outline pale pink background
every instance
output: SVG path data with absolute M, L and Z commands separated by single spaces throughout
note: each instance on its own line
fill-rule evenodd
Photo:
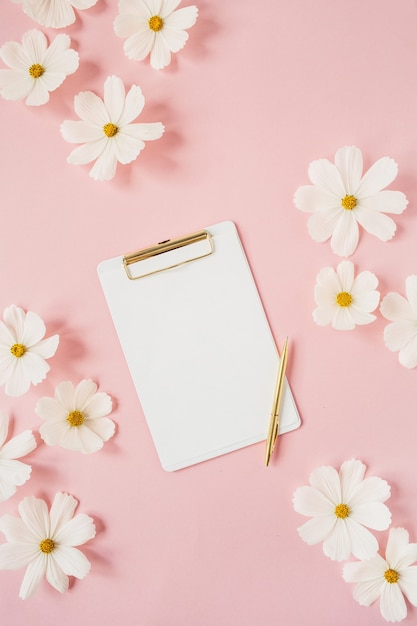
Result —
M 129 62 L 111 26 L 118 10 L 115 0 L 98 0 L 96 7 L 79 13 L 76 24 L 66 29 L 81 57 L 80 69 L 41 107 L 28 107 L 22 102 L 0 102 L 1 142 L 0 309 L 13 303 L 41 314 L 50 333 L 59 332 L 61 342 L 46 381 L 21 398 L 10 399 L 0 389 L 0 406 L 11 413 L 14 434 L 41 424 L 33 409 L 40 396 L 51 395 L 58 382 L 91 377 L 114 398 L 117 433 L 101 452 L 88 456 L 40 444 L 28 459 L 33 467 L 32 479 L 0 508 L 0 513 L 16 513 L 20 498 L 33 494 L 51 501 L 57 490 L 67 491 L 80 500 L 79 510 L 95 517 L 98 536 L 83 548 L 93 566 L 85 581 L 74 581 L 63 596 L 44 583 L 33 598 L 24 602 L 17 597 L 23 571 L 0 573 L 2 624 L 134 626 L 252 626 L 259 624 L 364 626 L 384 624 L 377 603 L 367 610 L 352 599 L 352 586 L 342 581 L 342 565 L 324 557 L 321 546 L 308 547 L 295 530 L 307 519 L 292 511 L 292 494 L 317 466 L 358 458 L 367 464 L 369 474 L 384 477 L 392 486 L 393 525 L 408 528 L 412 542 L 417 540 L 416 432 L 416 371 L 407 371 L 383 344 L 384 319 L 347 333 L 317 327 L 312 320 L 314 282 L 320 268 L 340 262 L 327 244 L 313 243 L 306 230 L 306 216 L 293 207 L 294 189 L 307 182 L 308 162 L 321 156 L 332 159 L 338 147 L 355 144 L 363 150 L 366 167 L 383 155 L 395 158 L 400 172 L 392 188 L 404 191 L 410 200 L 408 210 L 397 218 L 397 235 L 387 244 L 363 233 L 353 259 L 358 271 L 369 269 L 379 276 L 381 293 L 404 292 L 405 277 L 417 272 L 416 248 L 417 232 L 417 10 L 413 0 L 274 0 L 250 1 L 198 0 L 200 15 L 187 44 L 167 69 L 157 72 L 146 62 Z M 101 260 L 230 218 L 237 223 L 278 346 L 289 334 L 291 346 L 288 374 L 303 423 L 301 429 L 283 437 L 270 469 L 263 468 L 263 443 L 169 475 L 161 469 L 95 274 Z M 141 121 L 161 121 L 167 126 L 164 138 L 147 146 L 134 165 L 120 167 L 113 181 L 99 184 L 88 177 L 88 167 L 69 166 L 65 160 L 71 149 L 58 132 L 63 119 L 74 119 L 73 96 L 86 88 L 101 95 L 105 78 L 112 73 L 142 87 L 147 101 Z M 1 0 L 0 41 L 20 40 L 23 32 L 38 26 L 9 0 Z M 408 624 L 415 623 L 417 610 L 409 606 Z M 383 547 L 387 533 L 377 533 Z M 58 31 L 43 29 L 51 39 Z

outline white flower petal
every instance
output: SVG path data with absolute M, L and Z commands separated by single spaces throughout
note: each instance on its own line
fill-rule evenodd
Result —
M 379 212 L 367 209 L 363 205 L 358 205 L 354 210 L 357 221 L 367 232 L 377 237 L 383 241 L 388 241 L 394 236 L 396 229 L 396 224 L 389 216 Z
M 142 29 L 138 29 L 136 33 L 127 38 L 124 43 L 124 49 L 126 56 L 130 59 L 139 61 L 145 59 L 151 51 L 157 35 L 146 26 Z M 118 32 L 122 32 L 121 28 Z
M 318 489 L 310 486 L 305 486 L 297 489 L 294 494 L 293 499 L 293 505 L 295 511 L 304 515 L 313 517 L 318 516 L 324 516 L 333 514 L 335 506 L 331 500 Z
M 31 467 L 23 462 L 13 459 L 0 459 L 0 501 L 4 501 L 8 499 L 16 493 L 17 487 L 23 485 L 30 478 L 31 472 Z
M 114 422 L 110 419 L 105 417 L 99 417 L 101 418 L 87 419 L 85 423 L 87 427 L 94 433 L 99 436 L 102 441 L 108 441 L 114 434 L 115 430 L 115 426 Z
M 307 222 L 308 231 L 313 240 L 317 242 L 323 242 L 330 238 L 334 232 L 345 210 L 341 208 L 335 210 L 334 208 L 316 211 L 310 216 Z
M 86 556 L 78 549 L 61 545 L 54 550 L 54 560 L 64 573 L 69 576 L 74 576 L 79 579 L 83 579 L 89 572 L 91 568 L 91 565 Z
M 36 441 L 31 430 L 27 430 L 11 439 L 4 445 L 0 449 L 0 459 L 18 459 L 28 454 L 36 448 Z
M 386 583 L 383 587 L 380 602 L 381 614 L 387 621 L 394 622 L 402 621 L 407 615 L 407 607 L 401 590 L 398 584 L 390 584 Z
M 123 129 L 122 135 L 127 133 L 132 136 L 143 141 L 147 141 L 159 139 L 163 134 L 165 129 L 162 123 L 157 122 L 155 123 L 139 123 L 126 125 Z
M 4 43 L 0 49 L 0 56 L 6 65 L 15 70 L 23 71 L 28 73 L 28 69 L 32 63 L 32 62 L 25 49 L 20 42 L 10 41 L 5 43 Z
M 117 167 L 117 159 L 115 146 L 114 142 L 108 140 L 89 173 L 90 177 L 96 180 L 111 180 L 115 175 Z
M 416 322 L 404 320 L 387 325 L 384 330 L 384 339 L 386 347 L 392 351 L 397 351 L 401 350 L 409 345 L 410 346 L 408 350 L 412 353 L 414 350 L 417 334 Z M 409 355 L 412 359 L 412 354 Z
M 339 197 L 341 201 L 346 194 L 346 190 L 339 172 L 336 166 L 327 159 L 319 159 L 311 163 L 308 170 L 308 174 L 311 182 L 322 190 L 332 195 Z
M 63 381 L 56 386 L 55 393 L 55 397 L 58 402 L 69 412 L 75 409 L 74 398 L 74 394 L 75 392 L 73 383 L 70 381 Z
M 148 22 L 152 15 L 148 7 L 143 3 L 139 3 L 135 0 L 129 0 L 127 2 L 123 1 L 119 1 L 119 9 L 120 13 L 115 19 L 113 23 L 114 32 L 118 37 L 125 38 L 130 37 L 136 33 L 138 34 L 138 38 L 149 33 L 153 33 L 149 27 Z
M 141 89 L 139 86 L 133 85 L 127 94 L 118 124 L 122 127 L 124 132 L 128 132 L 126 126 L 138 117 L 142 111 L 145 104 L 145 99 Z
M 26 99 L 25 103 L 29 106 L 40 106 L 48 102 L 50 97 L 49 92 L 46 86 L 44 81 L 42 79 L 38 79 L 33 82 L 33 86 Z
M 80 446 L 79 450 L 86 454 L 90 454 L 99 451 L 103 446 L 103 441 L 100 436 L 87 426 L 78 428 L 78 434 Z
M 1 455 L 1 447 L 4 443 L 7 437 L 9 425 L 9 417 L 7 413 L 3 411 L 0 410 L 0 457 Z
M 322 308 L 318 307 L 312 311 L 312 316 L 315 323 L 321 326 L 326 326 L 332 323 L 335 314 L 333 310 L 329 308 Z
M 360 199 L 360 206 L 361 206 L 368 210 L 397 214 L 401 214 L 406 208 L 408 204 L 408 201 L 406 197 L 402 192 L 389 190 L 385 190 L 376 193 L 372 196 Z
M 172 8 L 167 6 L 168 2 L 166 0 L 165 5 L 161 13 L 161 16 L 164 20 L 164 26 L 163 30 L 164 32 L 169 29 L 170 31 L 188 29 L 192 27 L 196 22 L 198 15 L 198 10 L 196 6 L 189 6 L 181 8 L 175 11 L 176 7 Z M 181 3 L 176 0 L 175 3 L 177 7 Z
M 74 149 L 69 155 L 66 161 L 71 164 L 82 165 L 92 162 L 96 159 L 102 154 L 106 147 L 108 143 L 108 139 L 103 135 L 101 139 L 84 144 Z
M 185 31 L 170 27 L 166 24 L 163 29 L 160 33 L 160 37 L 163 41 L 164 46 L 165 46 L 172 52 L 177 52 L 183 48 L 189 37 L 189 34 Z
M 352 316 L 351 311 L 351 307 L 342 307 L 338 306 L 332 321 L 332 327 L 336 330 L 353 330 L 355 327 L 355 322 Z
M 409 341 L 399 352 L 399 360 L 400 364 L 410 369 L 417 366 L 417 333 L 416 332 L 412 338 Z
M 159 14 L 162 18 L 166 19 L 170 14 L 174 12 L 179 5 L 182 0 L 152 0 L 149 4 L 153 9 L 153 14 Z
M 383 574 L 386 568 L 384 560 L 379 555 L 371 560 L 346 564 L 343 569 L 343 577 L 346 582 L 351 583 L 359 583 L 355 586 L 353 594 L 354 598 L 360 605 L 368 607 L 376 601 L 381 595 L 384 584 Z
M 49 514 L 50 516 L 50 532 L 53 539 L 58 541 L 58 534 L 63 528 L 72 518 L 78 505 L 78 501 L 72 496 L 66 493 L 58 492 L 55 496 L 51 506 Z
M 398 171 L 397 163 L 392 159 L 388 157 L 383 157 L 374 163 L 364 175 L 356 191 L 356 197 L 360 199 L 366 197 L 370 196 L 378 192 L 387 186 L 396 178 Z
M 360 461 L 352 458 L 351 460 L 344 462 L 341 466 L 339 473 L 341 484 L 341 497 L 343 502 L 349 503 L 353 494 L 362 483 L 366 470 L 366 466 Z M 339 264 L 338 269 L 343 265 L 349 273 L 353 268 L 353 263 L 346 261 Z
M 323 466 L 313 470 L 310 476 L 310 482 L 311 486 L 322 492 L 330 501 L 336 505 L 341 502 L 341 489 L 339 476 L 337 471 L 332 466 Z
M 350 261 L 343 261 L 338 264 L 337 269 L 337 274 L 340 280 L 341 290 L 346 292 L 351 293 L 353 288 L 354 282 L 354 264 Z M 343 472 L 344 464 L 341 469 L 342 474 Z
M 71 3 L 76 9 L 81 10 L 87 9 L 93 6 L 97 3 L 97 0 L 71 0 Z
M 403 528 L 391 528 L 390 531 L 386 549 L 386 558 L 392 568 L 398 570 L 404 567 L 406 568 L 417 561 L 417 544 L 409 544 L 409 534 L 407 530 Z
M 4 322 L 9 330 L 13 336 L 15 341 L 18 342 L 22 339 L 25 329 L 26 315 L 21 307 L 16 307 L 14 304 L 4 310 L 3 316 Z
M 50 536 L 50 529 L 48 509 L 45 502 L 41 499 L 36 498 L 33 496 L 27 496 L 20 502 L 18 507 L 19 513 L 23 521 L 29 529 L 31 529 L 34 534 L 36 534 L 40 541 Z
M 162 36 L 157 36 L 161 34 L 159 32 L 154 41 L 153 46 L 150 53 L 150 60 L 151 66 L 155 69 L 162 69 L 170 64 L 171 58 L 170 51 L 165 42 Z
M 141 140 L 124 133 L 122 131 L 117 134 L 113 143 L 114 153 L 116 160 L 122 164 L 126 164 L 130 163 L 136 159 L 140 152 L 145 146 L 144 142 Z
M 26 546 L 31 543 L 36 544 L 36 552 L 38 549 L 38 534 L 33 533 L 31 529 L 26 526 L 22 519 L 7 514 L 0 517 L 0 530 L 5 536 L 8 542 L 21 544 Z
M 97 393 L 85 403 L 83 405 L 82 411 L 84 411 L 86 419 L 90 419 L 89 420 L 106 416 L 112 411 L 112 401 L 111 397 L 103 392 Z
M 51 554 L 47 560 L 46 573 L 46 578 L 50 585 L 54 588 L 61 593 L 67 592 L 69 585 L 69 580 L 66 574 L 63 572 L 58 563 L 55 556 L 55 549 Z
M 313 185 L 305 185 L 299 187 L 296 191 L 294 197 L 295 206 L 299 209 L 305 212 L 328 211 L 327 222 L 332 221 L 335 211 L 341 209 L 341 202 L 340 197 L 326 192 Z M 326 238 L 326 239 L 330 237 L 331 233 Z
M 67 120 L 61 124 L 60 131 L 65 140 L 71 143 L 76 143 L 93 142 L 101 139 L 105 143 L 103 129 L 98 126 L 93 126 L 87 122 Z
M 356 295 L 352 294 L 353 298 L 352 310 L 356 310 L 362 313 L 370 313 L 374 311 L 378 306 L 380 298 L 380 295 L 378 291 L 370 291 L 362 293 Z
M 403 592 L 411 604 L 417 607 L 417 566 L 410 566 L 406 568 L 408 569 L 400 570 L 400 577 L 398 583 L 402 592 Z
M 49 446 L 60 445 L 63 447 L 69 447 L 64 444 L 68 437 L 71 437 L 70 433 L 72 429 L 64 417 L 64 419 L 49 420 L 40 426 L 39 433 L 44 442 Z
M 354 519 L 353 515 L 346 519 L 346 523 L 351 542 L 351 552 L 357 559 L 366 560 L 373 558 L 377 554 L 378 548 L 378 543 L 375 536 L 368 530 Z M 388 525 L 383 528 L 387 528 L 389 524 Z
M 76 114 L 84 121 L 96 127 L 102 129 L 104 125 L 110 121 L 103 100 L 91 91 L 85 91 L 78 94 L 74 97 L 74 109 Z
M 0 545 L 0 570 L 15 570 L 24 567 L 34 559 L 39 552 L 39 548 L 26 543 L 11 542 Z
M 411 307 L 410 303 L 401 295 L 397 293 L 391 292 L 385 296 L 381 302 L 380 310 L 382 315 L 387 319 L 396 322 L 406 320 L 414 323 L 417 321 L 417 317 Z
M 354 146 L 348 146 L 337 150 L 335 157 L 335 164 L 339 171 L 343 182 L 346 195 L 351 195 L 355 196 L 356 191 L 361 180 L 363 168 L 363 162 L 361 150 Z
M 54 536 L 54 538 L 59 545 L 70 547 L 82 545 L 83 544 L 95 537 L 96 531 L 94 521 L 92 518 L 84 514 L 79 514 L 71 519 L 60 525 L 60 529 Z
M 331 247 L 333 252 L 339 256 L 349 257 L 356 249 L 359 239 L 359 230 L 353 211 L 342 209 L 331 239 Z
M 35 29 L 23 33 L 22 38 L 22 44 L 27 56 L 31 61 L 31 63 L 38 63 L 42 65 L 48 45 L 46 37 L 42 31 Z
M 55 420 L 57 419 L 64 420 L 68 417 L 68 412 L 63 405 L 54 398 L 45 397 L 40 399 L 37 404 L 35 408 L 35 413 L 40 417 L 45 420 Z
M 415 318 L 417 321 L 417 275 L 412 275 L 407 277 L 406 282 L 406 295 L 412 309 L 416 316 Z
M 323 551 L 326 556 L 333 560 L 340 561 L 347 560 L 351 554 L 352 546 L 350 534 L 347 528 L 346 520 L 338 520 L 329 536 L 324 539 L 323 546 Z
M 331 516 L 324 516 L 312 518 L 302 525 L 297 530 L 302 540 L 306 542 L 309 545 L 315 545 L 326 539 L 332 532 L 337 522 L 337 518 L 333 515 Z
M 43 359 L 48 359 L 55 355 L 59 342 L 59 335 L 56 334 L 48 338 L 44 339 L 31 347 L 31 353 L 35 354 Z
M 350 518 L 356 522 L 374 530 L 384 530 L 388 528 L 391 522 L 391 513 L 387 506 L 381 502 L 367 502 L 362 504 L 353 506 L 351 508 Z M 357 557 L 360 558 L 370 558 L 368 557 Z
M 20 100 L 27 97 L 33 88 L 33 80 L 28 73 L 26 74 L 12 70 L 2 69 L 0 72 L 0 82 L 1 96 L 6 100 Z
M 377 502 L 384 502 L 391 496 L 391 489 L 388 483 L 384 480 L 378 477 L 368 477 L 356 485 L 351 491 L 349 495 L 349 503 L 353 506 L 359 505 L 374 501 Z
M 25 599 L 32 597 L 37 590 L 41 581 L 45 574 L 46 570 L 47 560 L 44 555 L 38 551 L 38 556 L 29 563 L 27 568 L 20 588 L 19 597 Z
M 75 14 L 70 2 L 66 0 L 56 3 L 55 0 L 46 0 L 42 2 L 35 0 L 26 0 L 23 4 L 23 10 L 27 15 L 45 27 L 60 28 L 68 26 L 75 21 Z
M 83 412 L 86 406 L 90 401 L 93 397 L 97 390 L 97 385 L 92 380 L 88 379 L 84 379 L 79 383 L 75 389 L 74 394 L 74 405 L 79 411 Z
M 109 116 L 109 121 L 117 125 L 118 125 L 123 111 L 125 100 L 125 89 L 123 81 L 120 78 L 113 75 L 107 78 L 104 84 L 104 104 Z

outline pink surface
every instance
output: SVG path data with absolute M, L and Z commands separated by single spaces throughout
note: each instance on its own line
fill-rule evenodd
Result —
M 352 586 L 342 581 L 342 565 L 325 558 L 321 546 L 308 547 L 295 531 L 306 519 L 292 511 L 292 495 L 315 467 L 357 457 L 368 465 L 368 474 L 383 477 L 392 485 L 393 525 L 408 528 L 411 541 L 417 541 L 417 487 L 414 468 L 417 426 L 415 395 L 417 371 L 407 371 L 383 344 L 384 319 L 347 333 L 317 327 L 312 320 L 314 282 L 319 268 L 340 262 L 327 244 L 313 243 L 306 230 L 307 216 L 293 208 L 294 189 L 307 182 L 308 162 L 319 157 L 331 158 L 343 144 L 361 147 L 366 167 L 382 156 L 391 156 L 399 163 L 399 174 L 392 187 L 406 193 L 410 207 L 397 219 L 397 235 L 386 244 L 364 233 L 352 259 L 358 271 L 369 269 L 379 277 L 382 296 L 389 291 L 404 293 L 405 277 L 417 272 L 415 249 L 417 184 L 417 11 L 413 0 L 306 0 L 249 2 L 197 1 L 201 13 L 188 43 L 167 69 L 157 72 L 146 62 L 129 61 L 111 27 L 117 12 L 115 0 L 98 0 L 96 7 L 79 13 L 76 24 L 66 29 L 80 55 L 80 67 L 42 108 L 28 107 L 22 102 L 1 102 L 1 310 L 13 303 L 41 314 L 50 333 L 59 332 L 61 342 L 46 381 L 21 398 L 11 399 L 0 389 L 0 405 L 12 415 L 14 433 L 41 425 L 33 410 L 38 398 L 51 394 L 58 382 L 92 377 L 115 401 L 116 436 L 98 453 L 87 456 L 42 444 L 27 459 L 33 467 L 32 479 L 0 507 L 0 513 L 16 513 L 19 499 L 32 493 L 51 501 L 56 491 L 67 491 L 80 500 L 79 511 L 95 517 L 98 536 L 83 548 L 93 566 L 86 580 L 73 582 L 68 593 L 61 595 L 45 583 L 30 601 L 17 598 L 23 571 L 0 573 L 3 624 L 19 626 L 27 621 L 38 625 L 220 626 L 265 624 L 340 626 L 384 624 L 377 604 L 367 610 L 352 599 Z M 263 468 L 264 444 L 259 444 L 170 475 L 161 469 L 95 274 L 99 261 L 174 236 L 187 233 L 228 218 L 237 224 L 278 346 L 288 334 L 291 344 L 288 374 L 303 423 L 299 430 L 283 436 L 270 469 Z M 121 167 L 111 183 L 91 181 L 87 168 L 65 163 L 71 148 L 58 132 L 63 119 L 74 119 L 73 96 L 86 88 L 101 95 L 105 78 L 112 73 L 142 87 L 147 103 L 139 121 L 162 121 L 167 128 L 163 139 L 149 144 L 133 165 Z M 2 0 L 0 41 L 17 40 L 30 28 L 41 28 L 9 0 Z M 408 624 L 415 623 L 417 610 L 409 606 Z M 383 547 L 388 533 L 377 533 Z M 58 31 L 42 29 L 51 38 Z

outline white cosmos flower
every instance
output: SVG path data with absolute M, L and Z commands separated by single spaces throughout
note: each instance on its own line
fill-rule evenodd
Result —
M 19 594 L 22 599 L 27 599 L 36 592 L 44 575 L 49 584 L 62 593 L 67 591 L 69 583 L 68 576 L 73 576 L 80 579 L 84 578 L 90 570 L 90 563 L 84 554 L 75 547 L 84 544 L 95 536 L 95 526 L 92 518 L 84 514 L 73 516 L 78 503 L 74 497 L 63 493 L 56 493 L 49 512 L 45 501 L 32 496 L 24 498 L 18 507 L 21 518 L 5 515 L 0 518 L 0 530 L 5 536 L 8 542 L 0 545 L 0 570 L 14 570 L 27 566 Z
M 314 294 L 317 307 L 313 312 L 313 319 L 319 325 L 323 326 L 331 324 L 336 330 L 352 330 L 357 325 L 362 325 L 370 323 L 375 320 L 376 316 L 371 314 L 378 306 L 380 295 L 376 288 L 378 284 L 378 280 L 374 274 L 369 271 L 360 272 L 355 279 L 354 272 L 354 266 L 352 262 L 346 260 L 339 263 L 335 271 L 332 267 L 324 267 L 318 274 Z
M 0 501 L 5 501 L 16 493 L 17 487 L 22 485 L 30 478 L 31 472 L 31 466 L 16 459 L 27 455 L 36 448 L 36 441 L 31 431 L 27 430 L 16 436 L 6 441 L 9 425 L 9 416 L 4 412 L 0 410 Z
M 26 313 L 19 307 L 12 305 L 4 310 L 3 320 L 0 324 L 0 385 L 5 385 L 5 393 L 10 396 L 21 396 L 28 391 L 31 383 L 35 385 L 43 381 L 51 367 L 44 361 L 55 354 L 59 341 L 59 335 L 54 335 L 45 339 L 45 324 L 38 315 L 30 311 Z
M 399 362 L 404 366 L 408 368 L 413 368 L 417 366 L 417 275 L 411 275 L 406 280 L 406 292 L 407 298 L 395 292 L 388 293 L 381 302 L 380 310 L 382 315 L 393 323 L 387 325 L 384 330 L 384 337 L 385 345 L 392 351 L 399 351 Z
M 378 551 L 378 544 L 374 535 L 367 529 L 384 530 L 390 526 L 391 514 L 384 502 L 390 497 L 390 487 L 386 481 L 376 477 L 364 478 L 366 466 L 358 460 L 351 460 L 342 464 L 339 473 L 331 466 L 322 466 L 312 472 L 309 479 L 310 485 L 298 488 L 294 494 L 293 502 L 295 511 L 312 518 L 297 529 L 301 537 L 309 546 L 322 542 L 324 554 L 330 558 L 338 561 L 347 560 L 351 554 L 360 559 L 371 559 Z
M 78 10 L 86 9 L 95 5 L 98 0 L 12 0 L 18 4 L 22 4 L 23 11 L 31 18 L 40 24 L 47 27 L 58 28 L 66 27 L 74 22 L 76 18 L 74 8 Z
M 110 418 L 106 417 L 112 411 L 112 401 L 109 395 L 102 392 L 97 393 L 97 385 L 91 380 L 82 380 L 76 387 L 69 381 L 60 383 L 55 390 L 55 398 L 46 397 L 39 400 L 34 411 L 46 422 L 39 429 L 40 435 L 47 445 L 58 445 L 64 448 L 89 453 L 95 452 L 103 448 L 103 443 L 113 436 L 115 429 L 115 424 Z
M 308 174 L 313 184 L 299 187 L 295 194 L 294 200 L 296 207 L 303 211 L 312 213 L 308 221 L 308 229 L 313 240 L 320 242 L 327 241 L 331 236 L 331 248 L 335 254 L 346 257 L 351 255 L 357 247 L 359 236 L 359 225 L 382 241 L 386 241 L 392 238 L 396 229 L 396 223 L 384 213 L 401 214 L 409 203 L 404 194 L 398 191 L 384 190 L 396 177 L 398 169 L 396 162 L 387 156 L 376 161 L 362 177 L 363 163 L 361 150 L 353 145 L 339 149 L 336 153 L 334 164 L 326 159 L 320 159 L 312 162 L 309 167 Z
M 0 49 L 0 57 L 9 69 L 0 69 L 0 92 L 2 97 L 7 100 L 18 100 L 26 98 L 26 104 L 36 106 L 46 104 L 49 100 L 49 93 L 55 90 L 62 84 L 66 77 L 77 70 L 79 63 L 78 53 L 70 48 L 71 38 L 65 34 L 58 34 L 49 46 L 45 36 L 41 31 L 34 29 L 23 34 L 22 43 L 11 41 L 4 44 Z
M 150 54 L 150 61 L 152 68 L 161 69 L 170 64 L 172 52 L 176 53 L 183 48 L 188 38 L 186 30 L 194 25 L 197 19 L 198 11 L 197 6 L 189 6 L 176 10 L 182 0 L 119 0 L 119 13 L 114 22 L 114 29 L 117 36 L 125 38 L 124 49 L 128 58 L 136 60 L 142 60 Z
M 104 101 L 91 91 L 81 92 L 74 98 L 74 108 L 81 121 L 65 120 L 61 126 L 61 134 L 67 142 L 84 144 L 72 150 L 67 160 L 71 164 L 85 164 L 96 161 L 90 172 L 90 176 L 96 180 L 110 180 L 115 175 L 117 163 L 127 164 L 135 160 L 145 145 L 144 141 L 154 140 L 160 138 L 164 131 L 163 123 L 131 123 L 141 112 L 145 104 L 145 100 L 140 87 L 133 84 L 126 96 L 124 84 L 121 79 L 115 76 L 111 76 L 106 79 L 104 86 Z
M 378 554 L 370 560 L 345 564 L 342 577 L 348 582 L 357 583 L 354 588 L 353 595 L 359 604 L 368 607 L 380 597 L 380 610 L 384 619 L 390 622 L 399 622 L 407 617 L 407 609 L 404 594 L 412 605 L 417 606 L 417 565 L 413 565 L 417 560 L 417 543 L 409 543 L 409 534 L 404 528 L 390 528 L 385 559 Z

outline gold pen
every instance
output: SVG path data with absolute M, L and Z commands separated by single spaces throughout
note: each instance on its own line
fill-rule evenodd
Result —
M 265 465 L 268 466 L 277 440 L 279 428 L 279 412 L 283 389 L 284 388 L 285 374 L 288 350 L 288 337 L 286 339 L 281 356 L 280 365 L 278 372 L 275 389 L 274 399 L 271 413 L 266 447 L 265 460 Z

